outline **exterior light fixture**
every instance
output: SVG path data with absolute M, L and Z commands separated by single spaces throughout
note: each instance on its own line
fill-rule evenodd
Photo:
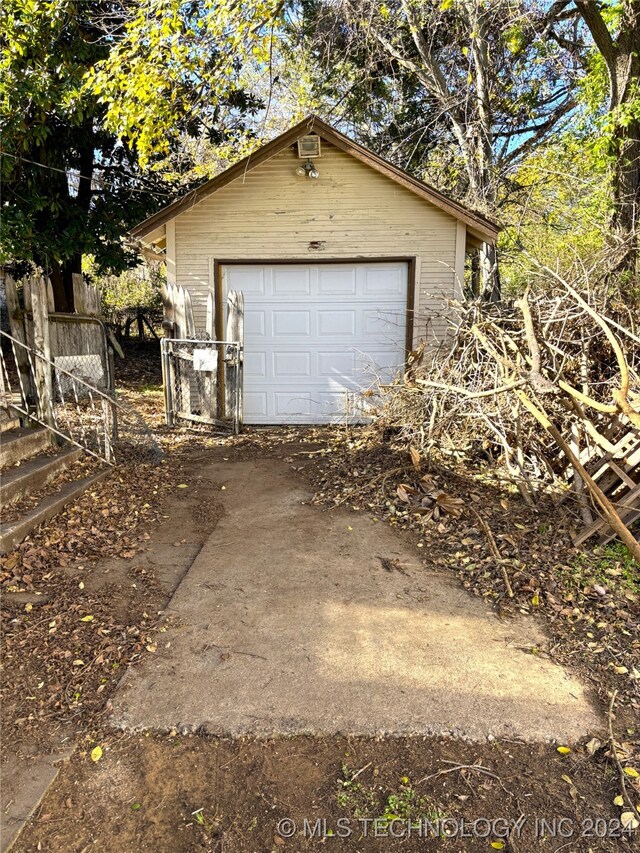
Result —
M 304 166 L 299 166 L 296 170 L 296 175 L 301 176 L 301 177 L 305 175 L 311 179 L 316 179 L 319 177 L 319 173 L 312 162 L 308 159 Z

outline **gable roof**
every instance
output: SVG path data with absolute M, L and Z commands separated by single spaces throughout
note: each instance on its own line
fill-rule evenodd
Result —
M 457 219 L 465 222 L 476 235 L 489 242 L 493 242 L 499 233 L 499 226 L 482 215 L 449 198 L 444 194 L 355 142 L 311 113 L 300 122 L 219 174 L 162 209 L 132 229 L 131 237 L 141 238 L 149 234 L 239 177 L 247 173 L 295 142 L 304 135 L 314 132 L 340 149 Z

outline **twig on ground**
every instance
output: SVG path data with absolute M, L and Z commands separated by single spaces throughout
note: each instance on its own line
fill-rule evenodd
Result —
M 482 765 L 476 764 L 461 764 L 443 759 L 443 763 L 454 765 L 450 767 L 442 769 L 433 774 L 428 775 L 420 779 L 416 784 L 420 784 L 424 782 L 452 772 L 467 770 L 473 771 L 494 778 L 500 785 L 503 791 L 509 796 L 513 796 L 511 792 L 506 788 L 501 779 L 497 774 Z
M 478 519 L 487 538 L 491 552 L 496 562 L 499 566 L 501 570 L 509 598 L 513 598 L 514 594 L 505 565 L 505 561 L 502 557 L 499 551 L 491 530 L 485 521 L 476 510 L 472 508 L 473 513 Z

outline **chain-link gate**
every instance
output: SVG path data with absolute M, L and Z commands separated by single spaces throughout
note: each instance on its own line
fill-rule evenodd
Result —
M 161 342 L 166 421 L 169 426 L 175 425 L 176 419 L 220 426 L 239 434 L 242 423 L 242 346 L 239 342 L 210 340 L 165 338 Z

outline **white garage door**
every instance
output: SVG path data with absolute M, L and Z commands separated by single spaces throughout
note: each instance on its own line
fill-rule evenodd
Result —
M 350 409 L 358 405 L 359 391 L 374 385 L 376 374 L 387 379 L 403 365 L 405 345 L 408 265 L 401 262 L 303 265 L 231 265 L 223 268 L 223 281 L 227 290 L 243 291 L 245 303 L 244 421 L 248 424 L 326 423 L 343 420 L 347 398 Z

